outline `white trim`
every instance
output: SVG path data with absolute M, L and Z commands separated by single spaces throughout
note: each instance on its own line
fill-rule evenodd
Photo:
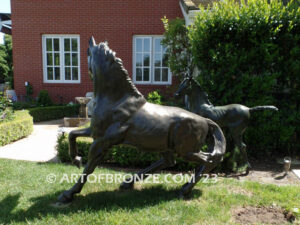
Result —
M 200 10 L 189 10 L 187 14 L 181 2 L 179 2 L 182 13 L 185 19 L 185 22 L 186 26 L 192 25 L 194 22 L 196 14 L 200 12 Z
M 46 83 L 64 83 L 69 84 L 67 83 L 73 84 L 77 84 L 81 83 L 80 56 L 80 36 L 78 35 L 64 35 L 49 34 L 45 35 L 42 35 L 42 45 L 43 65 L 43 82 Z M 64 63 L 64 52 L 65 54 L 64 47 L 64 38 L 68 38 L 72 39 L 73 38 L 77 39 L 77 43 L 78 65 L 78 80 L 65 80 L 65 75 L 64 71 L 65 67 Z M 46 38 L 57 38 L 59 39 L 60 47 L 60 52 L 59 50 L 60 56 L 60 80 L 48 80 L 47 77 L 47 55 L 46 46 Z M 70 46 L 71 48 L 71 44 L 70 42 Z M 71 53 L 71 57 L 72 59 L 72 55 Z M 72 67 L 72 66 L 73 65 L 69 66 Z M 54 44 L 53 47 L 54 49 Z M 54 60 L 53 63 L 54 65 Z
M 133 79 L 133 80 L 135 84 L 152 85 L 171 85 L 172 83 L 172 74 L 169 68 L 168 69 L 168 80 L 167 82 L 159 81 L 154 81 L 154 74 L 155 70 L 154 69 L 155 45 L 154 43 L 155 39 L 159 38 L 163 38 L 163 36 L 161 35 L 135 35 L 133 36 L 132 47 L 132 53 L 133 51 L 132 57 Z M 149 38 L 150 40 L 150 61 L 149 59 L 150 67 L 150 75 L 149 73 L 150 78 L 149 81 L 137 81 L 136 78 L 136 38 Z

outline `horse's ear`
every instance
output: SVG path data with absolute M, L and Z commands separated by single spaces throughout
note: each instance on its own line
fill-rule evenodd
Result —
M 94 47 L 96 44 L 94 37 L 92 36 L 89 41 L 89 47 Z

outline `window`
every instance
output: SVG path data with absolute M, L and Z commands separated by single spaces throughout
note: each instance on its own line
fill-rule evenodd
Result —
M 44 80 L 45 83 L 80 83 L 80 56 L 79 35 L 43 35 L 43 58 Z
M 133 42 L 133 78 L 135 83 L 140 84 L 171 84 L 171 74 L 169 69 L 167 65 L 167 59 L 166 48 L 161 45 L 162 37 L 158 36 L 135 36 Z

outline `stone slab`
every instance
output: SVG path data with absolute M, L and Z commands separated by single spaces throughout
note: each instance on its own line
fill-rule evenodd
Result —
M 292 171 L 300 180 L 300 169 L 292 169 Z
M 65 117 L 64 120 L 64 126 L 67 127 L 77 127 L 82 126 L 91 121 L 91 119 L 89 118 L 71 118 Z

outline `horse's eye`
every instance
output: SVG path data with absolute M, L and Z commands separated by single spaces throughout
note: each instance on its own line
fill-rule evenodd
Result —
M 87 55 L 90 56 L 90 51 L 88 47 L 87 51 Z

